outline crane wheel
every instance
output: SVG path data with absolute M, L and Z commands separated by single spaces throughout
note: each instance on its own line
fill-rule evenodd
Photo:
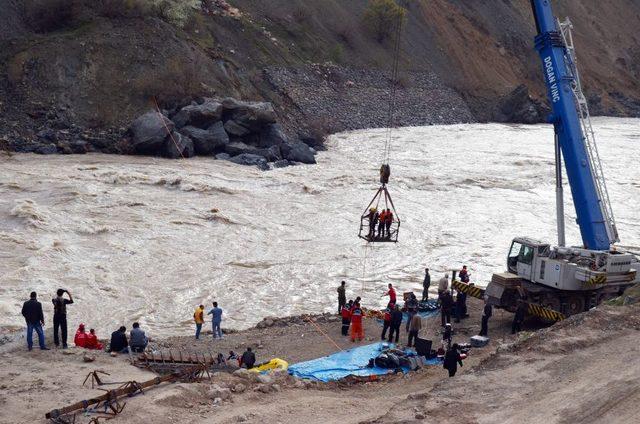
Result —
M 585 301 L 584 297 L 580 296 L 570 296 L 567 300 L 567 315 L 572 315 L 584 312 L 585 306 Z

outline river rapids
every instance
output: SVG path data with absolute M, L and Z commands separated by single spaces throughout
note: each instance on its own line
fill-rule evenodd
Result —
M 70 333 L 82 322 L 105 337 L 119 325 L 138 321 L 154 336 L 189 334 L 194 306 L 216 300 L 225 311 L 223 327 L 246 328 L 265 317 L 337 310 L 336 288 L 341 280 L 347 280 L 348 297 L 362 296 L 364 307 L 381 307 L 386 301 L 380 296 L 389 281 L 401 291 L 420 290 L 425 266 L 429 266 L 434 282 L 447 270 L 469 265 L 472 282 L 485 286 L 493 272 L 504 270 L 507 251 L 513 236 L 528 236 L 553 243 L 556 239 L 553 132 L 549 125 L 466 124 L 462 125 L 404 128 L 392 131 L 390 191 L 401 219 L 399 243 L 368 245 L 357 237 L 360 216 L 376 190 L 381 154 L 388 132 L 384 129 L 340 133 L 329 138 L 327 151 L 318 154 L 318 165 L 289 167 L 266 172 L 206 158 L 173 161 L 159 158 L 94 154 L 69 156 L 0 155 L 0 326 L 6 330 L 23 326 L 20 307 L 32 289 L 38 292 L 49 326 L 53 317 L 51 299 L 59 287 L 70 289 L 77 303 L 68 307 Z M 593 121 L 622 246 L 640 251 L 640 119 L 599 118 Z M 568 244 L 580 244 L 569 188 L 565 189 Z

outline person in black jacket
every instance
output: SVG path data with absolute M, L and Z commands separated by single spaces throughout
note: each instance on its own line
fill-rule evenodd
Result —
M 512 334 L 516 334 L 517 332 L 521 331 L 521 325 L 525 318 L 527 310 L 527 304 L 522 300 L 518 300 L 518 302 L 512 324 Z
M 109 349 L 109 352 L 122 353 L 128 353 L 128 341 L 126 335 L 126 326 L 121 326 L 120 328 L 112 333 L 111 338 Z
M 393 310 L 391 314 L 391 319 L 389 337 L 388 341 L 393 343 L 393 336 L 395 332 L 395 343 L 398 343 L 401 324 L 402 324 L 403 314 L 399 306 L 400 305 L 396 305 Z
M 457 365 L 463 366 L 462 360 L 459 351 L 459 347 L 457 343 L 454 343 L 448 351 L 446 352 L 443 364 L 443 368 L 448 370 L 449 374 L 449 377 L 453 377 L 457 371 Z
M 41 303 L 37 301 L 37 294 L 35 291 L 30 293 L 30 299 L 23 304 L 22 310 L 22 314 L 25 319 L 27 327 L 27 340 L 28 350 L 31 351 L 33 346 L 33 331 L 35 330 L 38 335 L 39 346 L 41 350 L 49 350 L 45 344 L 45 337 L 43 329 L 44 321 L 44 317 Z
M 246 351 L 242 354 L 240 361 L 240 365 L 241 367 L 245 366 L 248 370 L 254 367 L 256 360 L 255 354 L 253 353 L 251 348 L 247 347 Z
M 442 327 L 444 327 L 446 323 L 451 323 L 451 313 L 453 306 L 453 298 L 448 290 L 443 292 L 440 298 L 441 316 Z
M 487 337 L 488 333 L 488 321 L 489 319 L 492 315 L 492 307 L 485 299 L 485 305 L 483 309 L 481 324 L 481 329 L 479 335 L 482 336 Z
M 57 348 L 60 343 L 59 332 L 60 328 L 63 349 L 67 349 L 67 328 L 66 305 L 73 304 L 73 299 L 71 293 L 64 289 L 57 289 L 57 297 L 52 299 L 54 307 L 53 325 L 54 329 L 54 343 Z M 63 296 L 66 292 L 69 298 L 70 299 L 65 299 Z

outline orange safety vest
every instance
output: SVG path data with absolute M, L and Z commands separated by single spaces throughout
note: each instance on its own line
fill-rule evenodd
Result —
M 384 211 L 380 213 L 379 217 L 379 221 L 381 222 L 385 222 L 387 218 L 386 219 L 387 215 L 386 211 Z
M 393 222 L 393 213 L 391 212 L 389 212 L 385 214 L 385 222 Z

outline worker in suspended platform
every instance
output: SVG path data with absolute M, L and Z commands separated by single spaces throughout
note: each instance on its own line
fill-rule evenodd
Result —
M 385 222 L 384 220 L 386 233 L 386 238 L 390 238 L 391 237 L 390 230 L 393 220 L 393 214 L 389 208 L 387 208 L 385 212 Z
M 383 209 L 379 215 L 378 232 L 377 236 L 379 240 L 384 238 L 384 231 L 386 223 L 387 211 Z
M 379 215 L 376 208 L 372 207 L 369 211 L 368 217 L 369 221 L 369 231 L 368 238 L 372 241 L 375 237 L 376 226 L 377 224 L 379 219 Z

